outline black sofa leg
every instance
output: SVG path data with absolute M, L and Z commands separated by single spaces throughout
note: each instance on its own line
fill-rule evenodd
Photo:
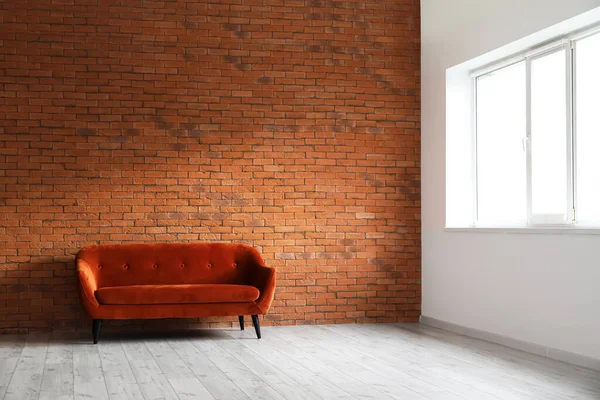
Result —
M 239 317 L 240 330 L 244 331 L 244 316 L 239 316 L 238 319 Z
M 102 328 L 103 320 L 101 319 L 94 319 L 93 322 L 92 330 L 93 336 L 93 343 L 96 344 L 98 343 L 100 333 Z
M 258 317 L 258 315 L 252 315 L 252 320 L 258 339 L 262 338 L 261 337 L 260 325 Z

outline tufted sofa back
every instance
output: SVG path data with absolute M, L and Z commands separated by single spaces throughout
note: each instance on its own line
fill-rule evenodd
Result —
M 263 265 L 262 259 L 257 250 L 250 246 L 241 244 L 219 243 L 154 243 L 148 244 L 101 245 L 86 247 L 77 253 L 77 262 L 87 264 L 95 277 L 98 287 L 161 284 L 196 284 L 213 283 L 242 284 L 250 279 L 251 264 Z

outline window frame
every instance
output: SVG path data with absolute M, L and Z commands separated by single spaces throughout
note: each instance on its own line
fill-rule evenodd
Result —
M 589 37 L 600 33 L 600 25 L 574 32 L 562 37 L 531 48 L 511 56 L 486 65 L 470 72 L 473 88 L 472 105 L 473 125 L 472 132 L 473 154 L 473 192 L 474 210 L 471 228 L 480 228 L 600 228 L 600 220 L 590 224 L 580 224 L 576 217 L 577 201 L 577 144 L 576 69 L 576 60 L 577 42 Z M 477 86 L 479 77 L 520 62 L 526 62 L 526 135 L 523 139 L 523 144 L 526 152 L 527 220 L 522 224 L 512 222 L 491 225 L 479 222 L 478 217 L 479 202 L 478 171 L 479 166 L 477 150 Z M 565 214 L 533 214 L 532 205 L 532 182 L 531 91 L 531 64 L 533 60 L 558 52 L 565 51 L 565 67 L 566 102 L 565 106 L 566 118 L 566 129 L 565 133 L 566 147 L 566 163 L 567 185 L 566 192 L 567 198 Z
M 578 220 L 576 211 L 578 206 L 577 169 L 577 162 L 574 162 L 573 170 L 574 184 L 573 200 L 575 216 L 575 226 L 584 229 L 595 229 L 600 230 L 600 220 Z M 575 61 L 574 62 L 572 68 L 572 86 L 573 122 L 574 135 L 573 140 L 573 147 L 574 161 L 577 154 L 577 81 L 577 70 Z M 600 35 L 600 25 L 598 25 L 593 28 L 582 30 L 572 36 L 571 41 L 572 55 L 574 60 L 577 59 L 577 45 L 579 41 L 586 39 L 592 36 Z
M 571 225 L 575 222 L 573 218 L 574 211 L 573 198 L 573 168 L 574 158 L 572 142 L 573 137 L 572 120 L 572 97 L 571 93 L 572 85 L 572 65 L 573 59 L 570 44 L 564 41 L 558 41 L 555 45 L 547 46 L 540 51 L 532 52 L 526 55 L 526 90 L 527 96 L 526 103 L 527 107 L 526 116 L 527 125 L 526 129 L 527 187 L 527 226 Z M 532 151 L 535 139 L 532 137 L 531 110 L 532 83 L 531 74 L 532 63 L 536 60 L 563 51 L 565 55 L 565 111 L 566 124 L 565 129 L 566 151 L 566 208 L 562 214 L 537 214 L 533 212 L 533 184 Z

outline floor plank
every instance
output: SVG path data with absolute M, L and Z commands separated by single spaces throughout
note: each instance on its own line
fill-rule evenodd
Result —
M 265 343 L 272 348 L 277 350 L 284 354 L 299 364 L 312 371 L 332 384 L 338 387 L 343 388 L 355 397 L 359 399 L 375 399 L 388 400 L 392 398 L 347 374 L 342 370 L 337 369 L 310 354 L 300 347 L 291 345 L 275 335 L 270 335 L 268 340 L 262 341 L 261 339 L 261 344 Z
M 211 394 L 216 400 L 249 400 L 250 398 L 230 379 L 204 354 L 188 340 L 184 339 L 172 339 L 167 341 L 173 349 Z
M 279 373 L 287 376 L 287 381 L 295 381 L 307 390 L 320 398 L 331 399 L 355 399 L 355 397 L 341 387 L 329 382 L 323 377 L 315 373 L 310 369 L 290 358 L 275 348 L 269 345 L 270 341 L 257 340 L 255 334 L 248 331 L 233 331 L 228 333 L 230 337 L 236 339 L 237 343 L 252 351 L 255 357 L 259 357 L 277 369 Z
M 250 369 L 225 350 L 219 346 L 211 339 L 202 338 L 201 340 L 192 340 L 193 345 L 210 360 L 233 382 L 247 395 L 252 399 L 263 400 L 281 400 L 286 398 L 267 383 L 262 380 L 255 371 Z
M 600 399 L 600 387 L 599 374 L 564 363 L 553 361 L 545 358 L 511 349 L 495 344 L 457 335 L 450 335 L 446 332 L 427 327 L 421 327 L 418 335 L 430 344 L 437 344 L 435 353 L 439 352 L 445 361 L 450 357 L 463 363 L 464 367 L 470 374 L 486 381 L 493 382 L 499 386 L 510 387 L 518 393 L 528 395 L 534 398 L 542 397 L 549 400 L 556 399 Z M 389 332 L 388 343 L 392 343 L 397 335 L 399 325 L 391 327 L 382 327 L 380 334 L 386 335 L 388 328 L 393 328 Z M 403 328 L 414 329 L 411 325 Z M 548 370 L 547 366 L 553 366 Z
M 142 392 L 143 396 L 146 400 L 166 400 L 179 399 L 173 388 L 164 374 L 150 353 L 142 339 L 130 339 L 121 341 L 122 347 L 135 378 Z
M 22 352 L 26 342 L 27 336 L 25 335 L 6 335 L 0 337 L 0 398 L 3 398 L 19 361 Z
M 154 339 L 152 340 L 145 340 L 144 342 L 150 353 L 165 376 L 180 399 L 203 399 L 211 400 L 215 399 L 186 364 L 165 340 L 160 340 Z
M 45 361 L 39 400 L 70 400 L 74 399 L 74 382 L 73 359 L 73 344 L 71 340 L 65 340 L 59 336 L 53 336 L 49 341 L 47 355 Z
M 413 400 L 538 400 L 600 400 L 600 372 L 577 367 L 468 337 L 417 324 L 372 324 L 368 325 L 346 325 L 263 327 L 263 339 L 258 340 L 253 330 L 223 329 L 202 330 L 164 335 L 133 336 L 112 334 L 93 345 L 76 334 L 61 333 L 0 336 L 0 399 L 130 399 L 305 400 L 310 399 Z
M 364 332 L 362 327 L 352 330 L 345 326 L 332 328 L 323 327 L 330 330 L 338 337 L 348 337 L 353 339 L 352 347 L 358 352 L 362 354 L 362 359 L 374 359 L 386 366 L 380 370 L 391 379 L 397 376 L 400 382 L 414 390 L 424 394 L 428 397 L 438 397 L 439 388 L 444 391 L 460 395 L 468 395 L 472 398 L 491 399 L 501 398 L 506 399 L 512 399 L 516 396 L 510 389 L 496 388 L 471 377 L 471 381 L 465 382 L 458 379 L 440 380 L 440 377 L 447 378 L 457 370 L 466 367 L 457 360 L 446 354 L 444 359 L 431 356 L 436 350 L 435 345 L 428 348 L 417 346 L 405 343 L 400 345 L 401 337 L 390 343 L 386 341 L 385 335 L 377 335 L 377 340 L 367 344 L 361 344 L 362 338 L 372 332 Z M 516 398 L 528 399 L 526 395 L 518 393 Z M 423 382 L 433 385 L 438 389 L 428 388 Z M 418 378 L 417 385 L 412 381 L 410 377 Z M 392 370 L 399 370 L 404 373 L 399 375 Z M 436 375 L 435 379 L 428 379 L 432 373 Z M 426 354 L 419 354 L 424 349 L 426 350 Z M 413 365 L 417 365 L 420 367 L 415 369 Z M 376 365 L 371 361 L 369 365 Z
M 278 368 L 261 358 L 256 356 L 253 352 L 238 343 L 234 340 L 223 340 L 216 341 L 216 344 L 231 354 L 239 362 L 251 370 L 265 382 L 283 396 L 284 398 L 292 400 L 304 400 L 318 398 L 317 396 L 284 374 L 280 372 Z
M 109 399 L 105 376 L 98 349 L 100 346 L 91 344 L 88 342 L 79 342 L 73 345 L 73 361 L 74 383 L 74 399 L 85 399 L 104 400 Z
M 276 334 L 290 345 L 299 346 L 303 350 L 333 367 L 370 386 L 390 397 L 397 399 L 423 400 L 427 398 L 423 395 L 418 393 L 405 386 L 400 382 L 382 376 L 379 372 L 365 367 L 353 352 L 353 348 L 346 345 L 340 346 L 334 342 L 339 339 L 324 342 L 319 329 L 311 329 L 316 327 L 288 327 L 285 330 L 279 329 Z
M 104 372 L 108 394 L 111 399 L 123 399 L 144 400 L 143 395 L 123 349 L 121 342 L 117 340 L 106 340 L 99 343 L 98 346 L 102 368 Z
M 11 379 L 4 396 L 4 400 L 29 399 L 37 399 L 40 395 L 40 391 L 44 369 L 44 365 L 48 348 L 48 335 L 44 334 L 32 334 L 27 337 L 27 341 L 21 353 Z

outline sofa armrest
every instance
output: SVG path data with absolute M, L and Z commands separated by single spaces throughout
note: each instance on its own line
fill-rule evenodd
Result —
M 89 313 L 89 307 L 94 308 L 99 307 L 99 303 L 95 297 L 95 292 L 97 289 L 97 282 L 95 277 L 89 265 L 85 261 L 81 259 L 76 259 L 79 280 L 81 296 L 82 302 L 84 303 L 84 307 Z
M 255 276 L 253 285 L 259 289 L 260 293 L 259 297 L 256 302 L 261 311 L 266 314 L 270 307 L 274 297 L 276 282 L 276 274 L 275 269 L 264 266 L 255 265 L 254 270 Z
M 251 246 L 239 244 L 237 258 L 244 267 L 243 275 L 241 279 L 244 284 L 250 285 L 255 287 L 259 290 L 260 294 L 258 298 L 255 302 L 263 314 L 266 314 L 270 307 L 274 297 L 276 282 L 276 269 L 265 266 L 263 259 L 258 250 Z

